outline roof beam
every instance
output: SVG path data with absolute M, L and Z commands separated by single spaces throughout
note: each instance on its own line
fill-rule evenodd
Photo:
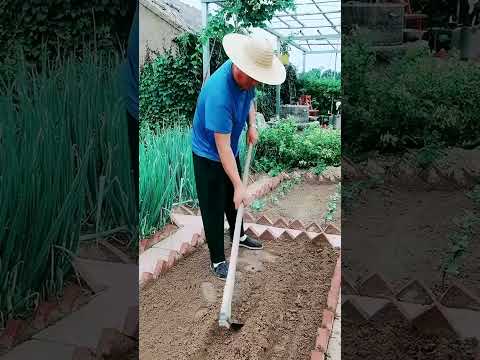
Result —
M 341 10 L 328 11 L 324 12 L 320 10 L 319 12 L 300 13 L 284 14 L 279 14 L 274 16 L 278 18 L 281 17 L 292 17 L 292 15 L 295 16 L 305 16 L 322 15 L 322 16 L 325 14 L 336 14 L 341 13 Z M 309 19 L 304 19 L 307 20 Z
M 268 28 L 264 28 L 264 30 L 274 35 L 281 40 L 283 40 L 287 38 L 289 36 L 285 36 L 281 34 L 274 30 Z M 306 49 L 299 45 L 295 42 L 291 42 L 290 45 L 298 49 L 303 52 L 307 52 L 307 49 Z M 294 40 L 293 38 L 292 40 Z
M 341 39 L 340 34 L 326 34 L 322 35 L 313 35 L 297 36 L 293 36 L 289 38 L 292 40 L 328 40 L 337 40 Z M 287 38 L 287 36 L 285 36 L 279 35 L 282 37 Z
M 331 28 L 331 25 L 322 25 L 320 26 L 301 26 L 281 27 L 272 27 L 269 29 L 276 30 L 293 30 L 310 29 L 327 28 Z
M 310 55 L 321 54 L 327 54 L 338 53 L 341 51 L 337 49 L 338 50 L 326 50 L 308 51 L 306 53 L 307 55 L 312 54 Z
M 339 34 L 340 33 L 336 26 L 333 23 L 329 18 L 330 17 L 326 16 L 327 12 L 323 12 L 319 5 L 317 4 L 316 0 L 312 0 L 312 2 L 317 8 L 321 13 L 321 14 L 330 24 L 334 30 L 335 31 Z

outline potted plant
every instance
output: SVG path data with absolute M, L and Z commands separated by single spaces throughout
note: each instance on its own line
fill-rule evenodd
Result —
M 291 39 L 291 35 L 289 35 L 285 40 L 281 41 L 280 46 L 280 59 L 282 63 L 282 64 L 287 65 L 289 64 L 289 54 Z

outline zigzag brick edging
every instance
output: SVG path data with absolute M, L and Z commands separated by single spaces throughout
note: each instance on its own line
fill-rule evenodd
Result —
M 11 319 L 7 320 L 5 329 L 0 335 L 0 347 L 4 347 L 9 350 L 22 342 L 28 339 L 34 334 L 46 328 L 63 317 L 67 316 L 77 309 L 81 302 L 86 299 L 84 295 L 81 287 L 76 284 L 69 284 L 64 290 L 63 298 L 59 301 L 41 302 L 33 314 L 33 318 L 29 320 L 17 319 Z
M 337 307 L 340 294 L 341 280 L 341 255 L 339 255 L 336 264 L 332 278 L 329 292 L 327 298 L 327 307 L 323 310 L 322 322 L 317 334 L 315 344 L 315 348 L 311 353 L 311 360 L 325 360 L 331 335 L 333 331 L 333 325 L 335 318 L 335 314 Z
M 419 280 L 411 280 L 397 291 L 379 274 L 374 273 L 358 284 L 356 284 L 344 277 L 346 282 L 342 288 L 345 302 L 341 308 L 348 306 L 348 312 L 353 321 L 369 321 L 374 323 L 393 316 L 408 322 L 412 326 L 424 333 L 432 333 L 440 336 L 451 337 L 476 337 L 480 341 L 480 334 L 472 328 L 472 324 L 480 322 L 480 298 L 457 282 L 453 282 L 443 294 L 436 298 L 432 290 Z M 385 303 L 368 314 L 366 305 L 360 305 L 366 301 L 372 303 L 381 301 Z M 469 316 L 464 314 L 469 311 Z

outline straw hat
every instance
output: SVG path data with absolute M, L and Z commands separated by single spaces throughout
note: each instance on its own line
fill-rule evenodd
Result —
M 227 55 L 235 65 L 252 78 L 262 83 L 270 85 L 280 85 L 286 80 L 286 72 L 284 67 L 280 60 L 275 55 L 271 45 L 267 39 L 256 37 L 250 37 L 245 35 L 234 33 L 226 35 L 223 39 L 223 47 Z

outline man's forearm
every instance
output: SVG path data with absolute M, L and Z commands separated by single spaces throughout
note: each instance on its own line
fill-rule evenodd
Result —
M 219 156 L 223 167 L 227 175 L 231 181 L 235 188 L 236 187 L 242 184 L 242 181 L 237 167 L 235 158 L 230 146 L 227 147 L 221 146 L 218 149 Z

